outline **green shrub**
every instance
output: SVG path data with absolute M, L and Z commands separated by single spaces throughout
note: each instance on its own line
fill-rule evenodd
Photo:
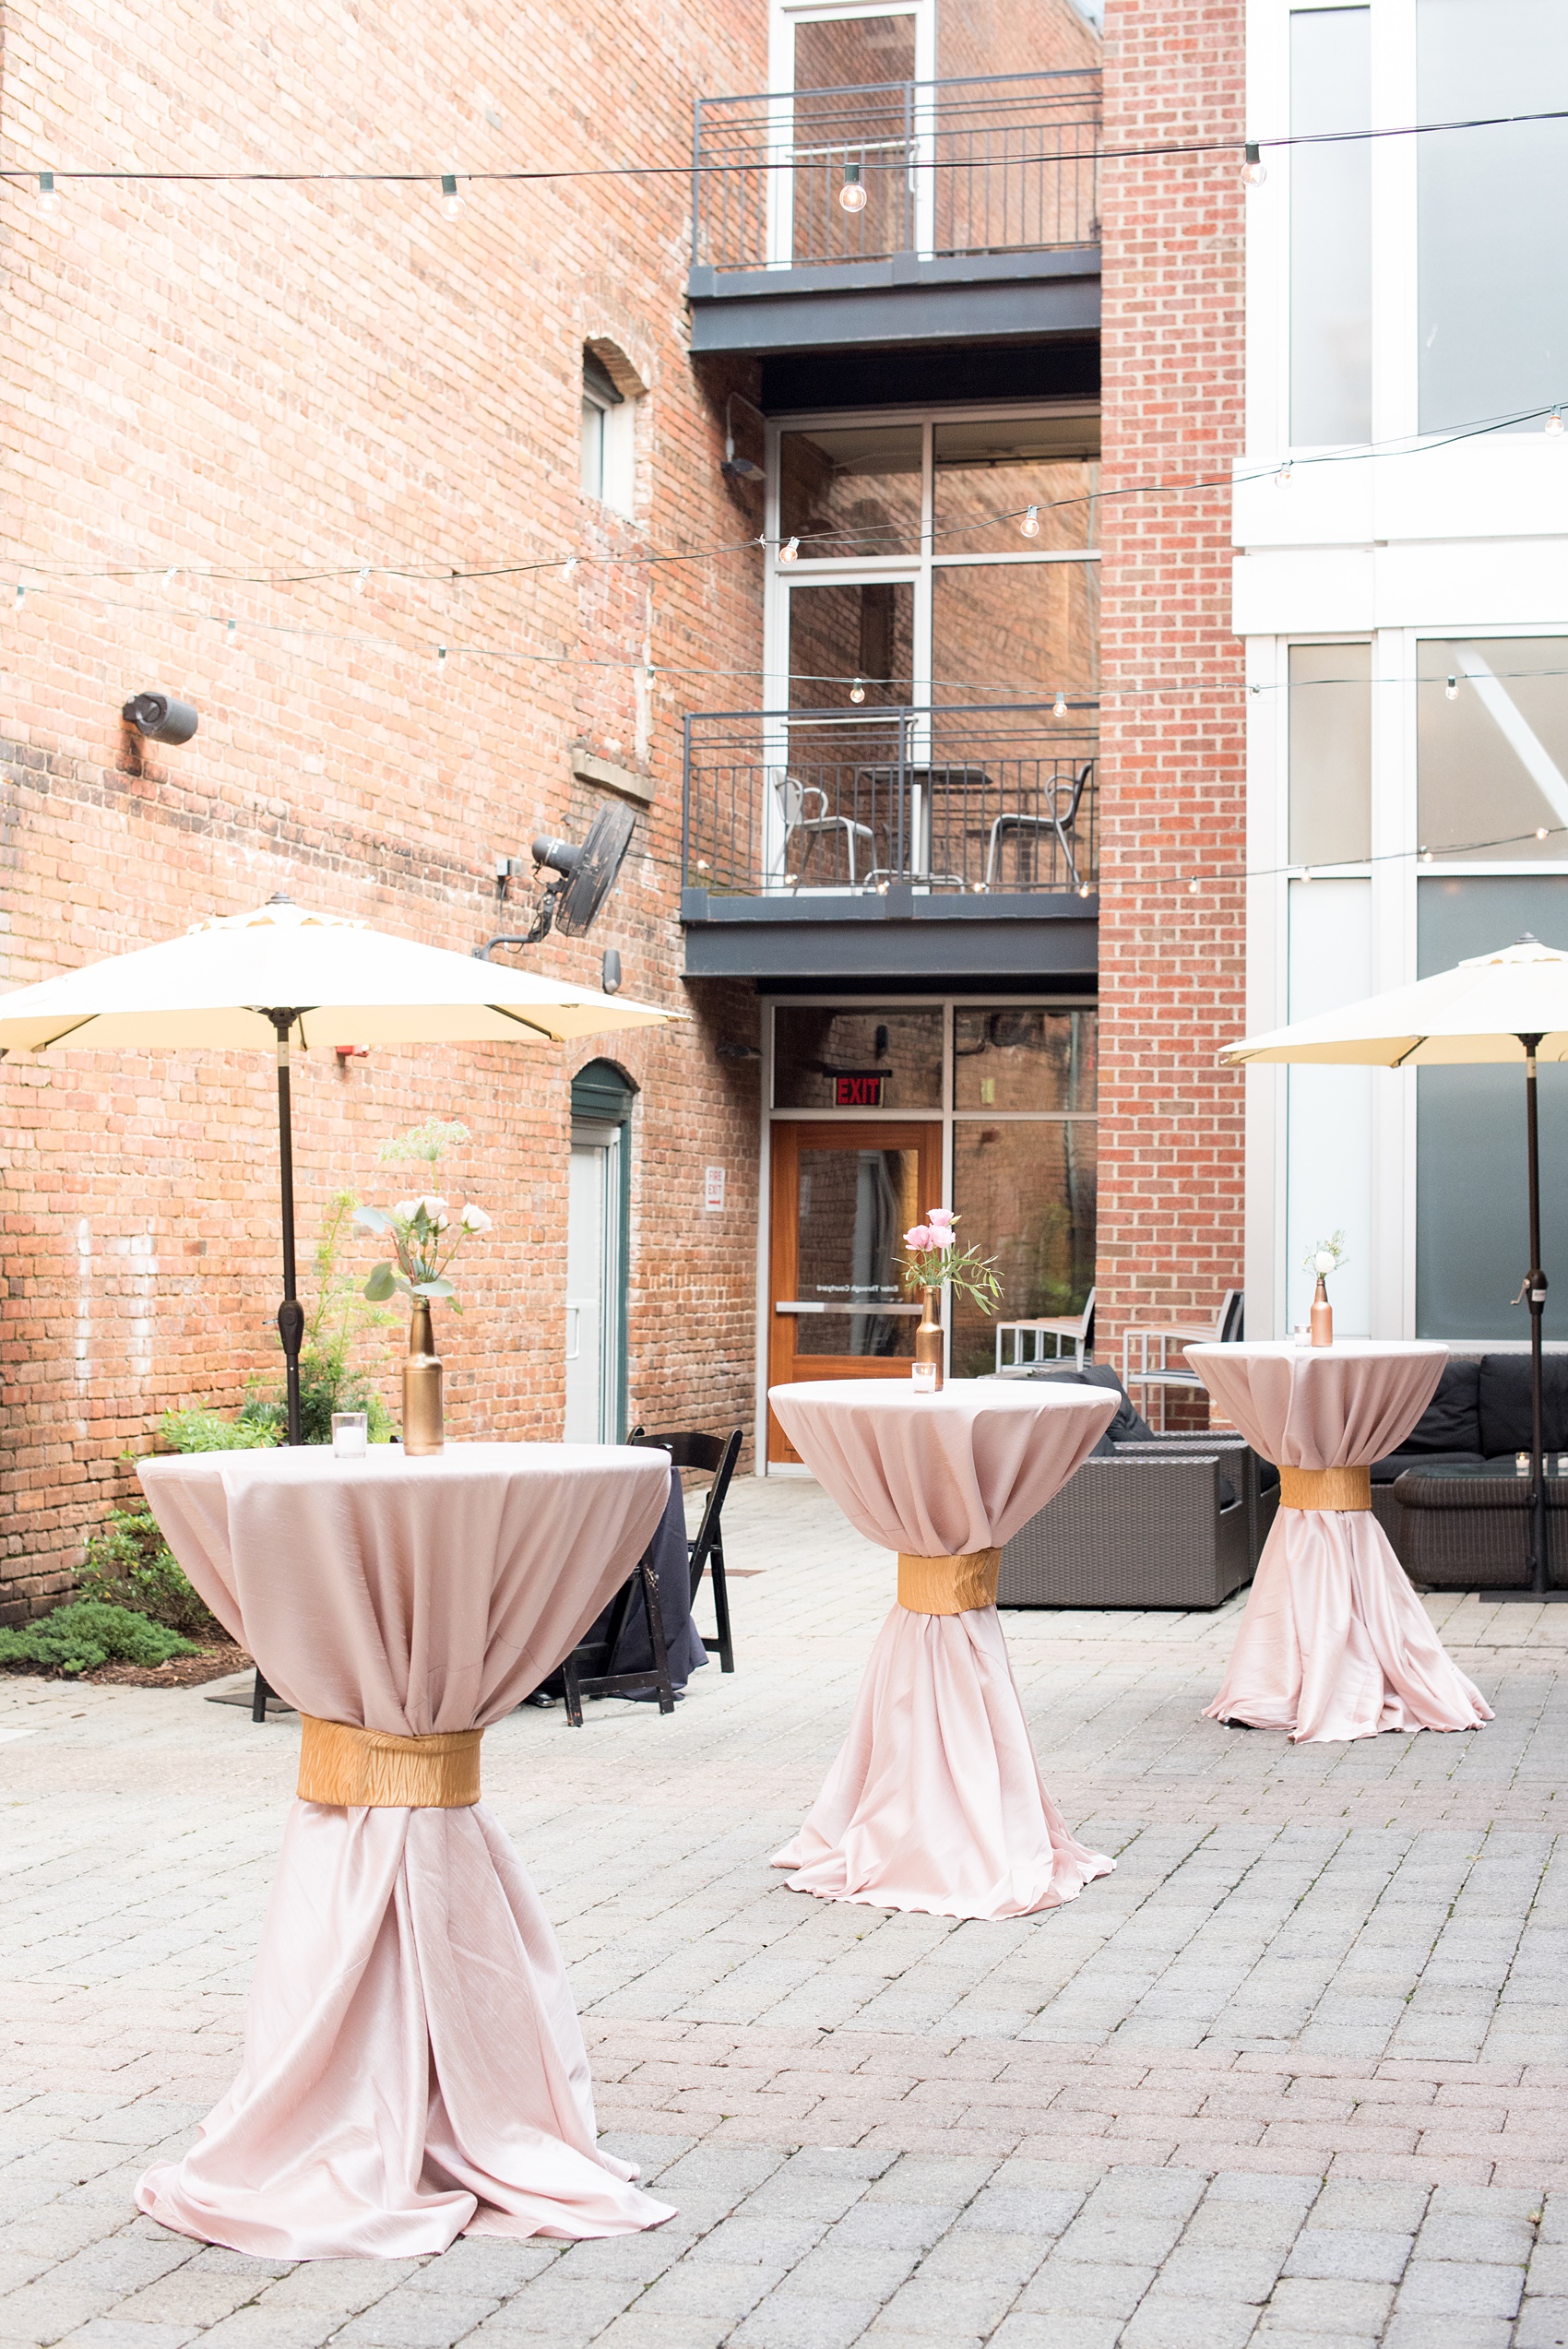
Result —
M 369 1441 L 386 1443 L 396 1431 L 396 1425 L 366 1372 L 354 1365 L 353 1357 L 360 1341 L 368 1332 L 395 1323 L 397 1316 L 365 1304 L 359 1275 L 343 1263 L 344 1250 L 353 1241 L 354 1194 L 341 1190 L 333 1194 L 315 1252 L 315 1300 L 307 1317 L 300 1364 L 302 1439 L 307 1445 L 330 1443 L 333 1413 L 364 1410 Z M 286 1394 L 282 1383 L 254 1386 L 242 1409 L 238 1424 L 265 1430 L 269 1440 L 282 1443 L 287 1434 Z
M 78 1598 L 134 1611 L 172 1631 L 197 1641 L 227 1640 L 228 1635 L 213 1618 L 169 1550 L 148 1502 L 139 1497 L 111 1512 L 106 1524 L 87 1542 L 84 1569 L 78 1579 Z
M 243 1410 L 237 1420 L 226 1420 L 211 1408 L 198 1406 L 181 1410 L 167 1410 L 163 1415 L 160 1432 L 170 1449 L 179 1453 L 204 1453 L 233 1449 L 267 1448 L 277 1442 L 276 1433 Z
M 0 1629 L 0 1665 L 30 1665 L 56 1669 L 67 1677 L 92 1670 L 112 1659 L 145 1666 L 159 1666 L 173 1657 L 197 1653 L 195 1644 L 176 1632 L 123 1607 L 99 1599 L 81 1599 L 56 1608 L 48 1616 L 16 1629 Z

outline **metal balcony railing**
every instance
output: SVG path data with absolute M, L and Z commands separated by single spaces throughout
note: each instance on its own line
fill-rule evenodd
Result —
M 695 714 L 686 719 L 683 847 L 684 885 L 718 895 L 798 896 L 885 891 L 896 884 L 927 894 L 1094 893 L 1098 887 L 1098 736 L 1079 723 L 1054 719 L 1050 705 L 988 705 L 961 707 Z
M 1101 83 L 1098 69 L 856 87 L 698 100 L 695 112 L 694 207 L 695 261 L 719 272 L 872 261 L 904 254 L 932 257 L 1072 248 L 1098 244 Z M 866 198 L 860 209 L 847 209 L 841 200 L 847 183 Z

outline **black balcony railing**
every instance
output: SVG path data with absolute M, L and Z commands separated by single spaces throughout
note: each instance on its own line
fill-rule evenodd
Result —
M 961 707 L 697 714 L 686 719 L 683 818 L 684 885 L 719 895 L 796 896 L 825 892 L 885 892 L 895 885 L 934 894 L 1094 893 L 1098 887 L 1098 736 L 1069 718 L 1055 720 L 1050 704 Z
M 694 185 L 695 261 L 719 271 L 878 260 L 907 253 L 935 257 L 1084 247 L 1098 243 L 1101 88 L 1099 71 L 1087 70 L 858 87 L 700 100 L 696 105 Z M 842 203 L 847 186 L 865 198 L 857 209 Z

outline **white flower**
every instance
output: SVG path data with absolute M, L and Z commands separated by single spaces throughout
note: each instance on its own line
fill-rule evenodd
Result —
M 464 1230 L 470 1233 L 481 1233 L 492 1228 L 492 1218 L 481 1208 L 471 1202 L 466 1204 L 462 1212 L 461 1222 Z
M 1336 1271 L 1337 1259 L 1332 1252 L 1327 1250 L 1319 1250 L 1314 1256 L 1314 1269 L 1319 1275 L 1326 1275 Z
M 434 1194 L 424 1194 L 418 1204 L 423 1210 L 428 1223 L 436 1229 L 445 1228 L 449 1219 L 447 1212 L 447 1203 L 444 1197 Z
M 421 1204 L 418 1199 L 410 1198 L 397 1202 L 390 1212 L 398 1223 L 407 1224 L 411 1222 Z

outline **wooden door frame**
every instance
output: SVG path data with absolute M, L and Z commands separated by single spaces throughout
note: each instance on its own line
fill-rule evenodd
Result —
M 890 1149 L 915 1149 L 921 1164 L 928 1193 L 935 1198 L 943 1180 L 943 1125 L 939 1116 L 897 1121 L 846 1119 L 819 1121 L 774 1119 L 771 1125 L 769 1240 L 766 1290 L 768 1386 L 787 1382 L 796 1369 L 791 1330 L 775 1310 L 778 1299 L 797 1294 L 799 1219 L 799 1155 L 802 1146 L 849 1149 L 874 1145 Z M 869 1358 L 849 1369 L 836 1357 L 835 1380 L 899 1376 L 904 1366 L 891 1368 L 883 1358 Z M 767 1459 L 771 1465 L 799 1460 L 770 1408 L 767 1413 Z

